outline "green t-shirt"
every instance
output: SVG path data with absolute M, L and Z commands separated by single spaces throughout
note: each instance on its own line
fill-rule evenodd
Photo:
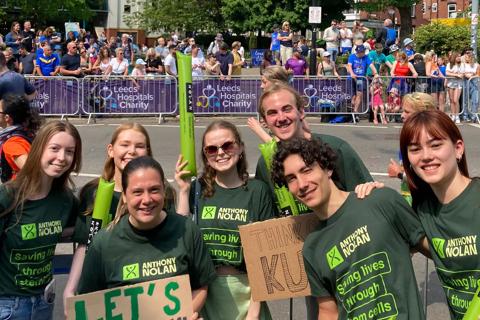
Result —
M 86 245 L 88 240 L 90 225 L 91 227 L 92 216 L 91 214 L 85 215 L 87 210 L 92 210 L 95 198 L 95 193 L 98 185 L 92 186 L 85 191 L 80 199 L 80 213 L 76 221 L 74 233 L 71 240 L 80 244 Z M 114 191 L 112 201 L 110 208 L 109 215 L 110 213 L 110 221 L 113 221 L 121 195 L 121 192 Z
M 127 215 L 121 218 L 118 224 L 111 230 L 102 229 L 94 238 L 89 250 L 86 255 L 78 289 L 78 293 L 85 293 L 142 282 L 189 274 L 192 291 L 209 284 L 216 276 L 213 264 L 201 238 L 201 233 L 197 226 L 188 218 L 175 214 L 167 214 L 165 220 L 158 226 L 151 230 L 143 231 L 135 229 L 130 223 Z
M 198 224 L 202 232 L 204 242 L 211 255 L 214 264 L 218 264 L 231 265 L 245 270 L 243 254 L 238 227 L 253 222 L 266 220 L 274 217 L 273 202 L 267 185 L 263 182 L 256 179 L 249 179 L 246 185 L 237 188 L 227 189 L 215 184 L 215 194 L 210 198 L 199 197 L 198 208 Z M 193 183 L 191 189 L 190 206 L 193 210 L 194 198 L 194 189 L 195 183 Z
M 452 319 L 462 319 L 477 288 L 480 278 L 480 239 L 477 239 L 480 234 L 480 179 L 476 178 L 469 185 L 460 195 L 449 203 L 443 205 L 435 198 L 419 203 L 417 210 L 419 217 L 427 236 L 431 248 L 431 252 L 439 278 L 445 291 Z
M 313 297 L 334 297 L 337 302 L 340 319 L 406 319 L 425 319 L 412 264 L 409 249 L 417 244 L 425 235 L 417 216 L 400 195 L 390 188 L 377 189 L 365 199 L 357 199 L 355 194 L 351 193 L 341 207 L 328 219 L 320 222 L 319 227 L 307 237 L 303 250 L 305 266 Z
M 0 281 L 0 296 L 29 296 L 43 294 L 46 285 L 52 280 L 53 272 L 53 260 L 56 244 L 60 241 L 62 232 L 64 228 L 73 226 L 78 213 L 78 202 L 70 189 L 53 190 L 43 199 L 32 201 L 28 200 L 24 202 L 23 209 L 20 214 L 18 209 L 0 219 L 0 231 L 2 231 L 0 241 L 1 246 L 0 259 L 1 272 Z M 9 206 L 12 200 L 3 185 L 0 189 L 0 212 Z
M 393 63 L 394 64 L 396 60 L 394 56 L 391 54 L 386 57 L 386 62 L 389 62 L 393 67 Z
M 335 182 L 338 188 L 345 191 L 354 191 L 355 187 L 359 184 L 365 183 L 373 180 L 368 170 L 354 149 L 345 141 L 335 136 L 313 133 L 312 137 L 329 145 L 337 154 L 337 158 L 335 172 L 338 179 Z M 269 185 L 272 198 L 276 200 L 274 194 L 274 188 L 268 171 L 265 164 L 264 158 L 261 156 L 257 164 L 256 173 L 256 178 L 265 182 Z M 300 202 L 296 200 L 297 206 L 301 214 L 311 212 L 311 210 Z

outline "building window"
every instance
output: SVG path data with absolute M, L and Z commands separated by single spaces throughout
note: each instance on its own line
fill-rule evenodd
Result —
M 131 12 L 131 6 L 129 5 L 124 5 L 124 13 L 126 14 L 130 14 Z
M 413 4 L 411 8 L 411 16 L 413 19 L 416 15 L 416 4 Z
M 447 9 L 449 19 L 450 18 L 456 18 L 457 14 L 456 9 L 456 4 L 454 3 L 450 3 L 452 4 L 448 4 Z
M 438 10 L 438 4 L 436 3 L 432 3 L 431 10 L 433 12 L 437 12 Z

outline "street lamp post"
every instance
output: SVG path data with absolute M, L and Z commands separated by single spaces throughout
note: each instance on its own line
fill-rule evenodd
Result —
M 309 65 L 310 75 L 316 76 L 317 72 L 317 47 L 316 42 L 317 40 L 316 25 L 317 24 L 313 23 L 311 24 L 312 30 L 312 50 L 310 54 Z M 318 4 L 316 0 L 312 0 L 312 7 L 314 7 Z

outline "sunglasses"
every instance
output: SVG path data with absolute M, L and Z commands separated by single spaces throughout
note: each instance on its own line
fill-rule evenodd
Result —
M 224 153 L 231 154 L 235 151 L 237 142 L 233 141 L 228 141 L 219 146 L 212 145 L 204 147 L 204 152 L 206 156 L 216 156 L 218 153 L 219 149 L 222 149 Z

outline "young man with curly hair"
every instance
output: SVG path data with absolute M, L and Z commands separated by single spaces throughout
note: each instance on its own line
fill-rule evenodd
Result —
M 384 318 L 409 319 L 425 319 L 424 313 L 410 256 L 410 249 L 415 247 L 428 255 L 428 250 L 425 246 L 425 234 L 417 217 L 403 198 L 394 190 L 387 188 L 377 189 L 365 199 L 358 199 L 353 192 L 342 191 L 334 184 L 335 174 L 336 153 L 328 146 L 315 139 L 296 138 L 280 142 L 272 166 L 272 178 L 276 184 L 288 186 L 290 192 L 299 200 L 314 211 L 320 221 L 319 227 L 306 238 L 303 250 L 304 263 L 313 295 L 317 300 L 319 311 L 318 320 L 343 319 L 377 319 Z

